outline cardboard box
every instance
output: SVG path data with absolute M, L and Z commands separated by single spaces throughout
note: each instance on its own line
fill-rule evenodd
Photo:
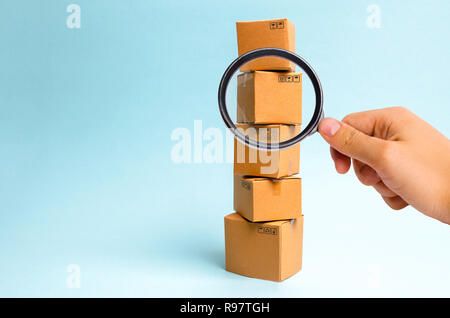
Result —
M 240 74 L 237 79 L 237 121 L 241 123 L 270 124 L 268 123 L 293 124 L 301 124 L 302 118 L 301 104 L 302 98 L 302 78 L 301 73 L 288 72 L 290 73 L 259 71 Z
M 280 179 L 276 179 L 235 175 L 234 178 L 234 210 L 243 217 L 252 222 L 262 222 L 291 219 L 297 218 L 301 216 L 301 179 L 298 177 L 289 177 Z
M 299 173 L 300 149 L 300 144 L 291 147 L 286 149 L 275 151 L 267 151 L 250 148 L 236 139 L 234 141 L 234 174 L 253 176 L 269 177 L 274 178 L 280 178 L 293 175 Z M 265 142 L 276 142 L 285 141 L 297 135 L 300 131 L 300 126 L 296 125 L 284 125 L 280 124 L 266 125 L 259 125 L 237 124 L 235 125 L 247 136 L 253 139 Z
M 246 220 L 237 213 L 234 213 L 229 215 L 225 216 L 225 246 L 226 270 L 238 274 L 250 277 L 276 281 L 281 281 L 291 276 L 299 271 L 302 266 L 302 246 L 303 224 L 303 215 L 296 219 L 290 220 L 259 223 L 253 223 Z
M 274 47 L 289 50 L 295 53 L 295 26 L 287 19 L 279 19 L 275 20 L 256 21 L 242 22 L 236 22 L 238 45 L 238 53 L 241 55 L 252 50 L 265 47 Z M 240 71 L 245 72 L 259 70 L 272 70 L 295 71 L 295 64 L 285 59 L 276 57 L 263 57 L 247 63 L 240 68 Z

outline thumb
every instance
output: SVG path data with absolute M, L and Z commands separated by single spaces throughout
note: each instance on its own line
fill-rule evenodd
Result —
M 378 138 L 367 135 L 360 131 L 344 123 L 332 118 L 326 118 L 321 121 L 318 130 L 321 135 L 330 145 L 330 146 L 346 156 L 356 159 L 374 168 L 381 159 L 381 153 L 385 147 L 386 141 Z

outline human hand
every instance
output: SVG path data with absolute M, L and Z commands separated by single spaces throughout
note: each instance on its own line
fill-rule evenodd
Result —
M 347 115 L 341 122 L 331 118 L 324 118 L 319 125 L 319 131 L 322 136 L 331 146 L 330 150 L 337 172 L 343 174 L 349 170 L 352 160 L 355 173 L 361 183 L 374 188 L 391 208 L 398 210 L 410 205 L 426 215 L 445 223 L 450 224 L 450 140 L 430 125 L 405 108 L 399 107 L 392 107 Z

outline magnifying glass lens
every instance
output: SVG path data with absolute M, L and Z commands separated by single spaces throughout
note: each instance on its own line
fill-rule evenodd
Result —
M 242 65 L 234 74 L 230 80 L 226 94 L 226 107 L 229 115 L 238 130 L 255 143 L 267 143 L 270 148 L 276 149 L 280 143 L 287 141 L 300 134 L 302 127 L 302 123 L 308 123 L 312 118 L 314 111 L 315 95 L 312 83 L 294 63 L 287 59 L 280 57 L 264 56 L 250 61 Z M 267 70 L 268 65 L 277 65 L 276 69 Z

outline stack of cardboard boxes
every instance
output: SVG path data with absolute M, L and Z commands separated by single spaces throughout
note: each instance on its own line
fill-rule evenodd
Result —
M 303 216 L 301 210 L 301 179 L 293 175 L 299 173 L 300 149 L 299 144 L 287 149 L 273 152 L 251 149 L 235 139 L 234 160 L 234 208 L 236 212 L 225 217 L 225 241 L 226 269 L 231 272 L 251 277 L 276 281 L 281 281 L 293 275 L 301 269 L 302 257 Z M 264 57 L 252 61 L 241 67 L 237 82 L 237 114 L 238 128 L 251 138 L 273 143 L 288 140 L 299 133 L 301 121 L 301 92 L 302 78 L 301 73 L 295 73 L 295 65 L 287 60 L 275 57 Z M 239 55 L 258 48 L 267 47 L 277 47 L 295 52 L 295 36 L 294 25 L 286 19 L 263 21 L 237 22 L 237 31 Z

